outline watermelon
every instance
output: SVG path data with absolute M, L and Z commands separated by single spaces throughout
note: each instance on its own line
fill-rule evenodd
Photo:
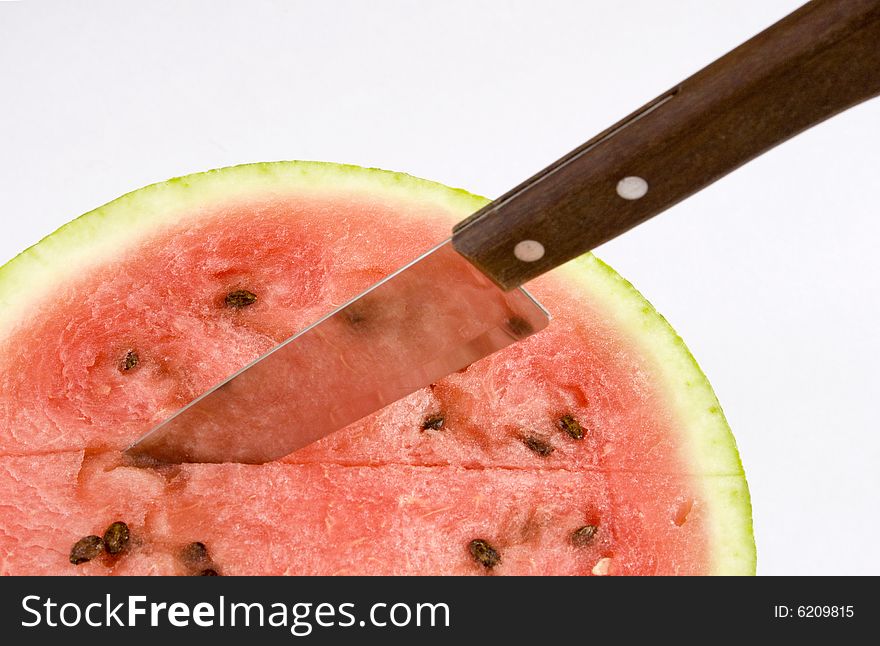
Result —
M 167 415 L 254 358 L 450 234 L 450 226 L 485 204 L 484 198 L 401 174 L 334 164 L 281 162 L 238 166 L 180 178 L 132 192 L 64 226 L 0 269 L 0 568 L 3 574 L 450 574 L 497 575 L 752 574 L 756 565 L 749 496 L 736 446 L 717 399 L 682 340 L 632 286 L 589 253 L 528 285 L 555 316 L 548 328 L 272 464 L 143 465 L 130 461 L 119 451 Z

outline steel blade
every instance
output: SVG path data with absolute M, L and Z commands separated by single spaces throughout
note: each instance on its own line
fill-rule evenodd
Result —
M 550 315 L 522 288 L 505 293 L 453 249 L 449 239 L 278 346 L 175 413 L 127 449 L 127 453 L 166 462 L 231 462 L 262 463 L 282 457 L 510 344 L 546 327 Z

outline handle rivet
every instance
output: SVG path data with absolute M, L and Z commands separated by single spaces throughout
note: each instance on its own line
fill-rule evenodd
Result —
M 544 256 L 545 252 L 544 246 L 541 243 L 534 240 L 521 240 L 514 248 L 514 254 L 516 258 L 523 262 L 535 262 Z
M 648 191 L 648 184 L 643 178 L 635 176 L 628 176 L 619 181 L 616 188 L 618 195 L 623 198 L 629 200 L 636 200 L 642 198 Z

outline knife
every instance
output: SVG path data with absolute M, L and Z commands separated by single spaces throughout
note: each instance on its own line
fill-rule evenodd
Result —
M 880 0 L 814 0 L 666 92 L 455 226 L 450 238 L 268 352 L 168 418 L 128 448 L 129 455 L 164 462 L 227 462 L 261 463 L 282 457 L 510 344 L 536 333 L 548 325 L 549 315 L 521 285 L 649 219 L 783 141 L 848 108 L 880 94 Z

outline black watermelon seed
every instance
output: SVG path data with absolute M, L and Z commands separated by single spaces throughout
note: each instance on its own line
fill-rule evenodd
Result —
M 550 443 L 543 439 L 534 435 L 530 435 L 522 438 L 523 443 L 531 450 L 542 457 L 548 457 L 554 452 L 555 448 Z
M 578 440 L 583 439 L 585 433 L 583 428 L 577 420 L 572 415 L 563 415 L 557 422 L 558 428 L 574 439 Z
M 101 537 L 94 535 L 90 535 L 81 539 L 74 544 L 71 550 L 69 559 L 71 564 L 76 565 L 90 561 L 98 556 L 104 550 L 104 544 Z
M 598 529 L 595 525 L 588 525 L 583 526 L 571 533 L 571 543 L 576 547 L 585 547 L 591 543 L 595 537 Z
M 139 365 L 139 357 L 136 351 L 130 349 L 119 363 L 118 368 L 120 372 L 125 373 L 131 371 Z
M 219 576 L 219 574 L 216 570 L 211 568 L 201 570 L 198 574 L 198 576 Z
M 501 562 L 501 558 L 499 552 L 484 539 L 474 539 L 468 544 L 468 549 L 473 559 L 478 563 L 487 569 L 492 569 Z
M 116 555 L 120 553 L 127 547 L 130 537 L 130 533 L 127 524 L 121 521 L 116 521 L 109 526 L 105 532 L 103 537 L 103 541 L 106 551 L 112 555 Z
M 256 302 L 257 297 L 252 291 L 241 289 L 243 290 L 236 290 L 228 293 L 225 298 L 225 304 L 229 307 L 237 309 L 241 309 L 251 305 Z
M 430 415 L 423 420 L 422 426 L 422 430 L 440 430 L 444 426 L 445 420 L 443 416 L 439 414 Z
M 188 544 L 181 550 L 180 557 L 185 564 L 194 568 L 199 567 L 203 568 L 210 563 L 210 558 L 205 544 L 201 542 L 193 542 Z

